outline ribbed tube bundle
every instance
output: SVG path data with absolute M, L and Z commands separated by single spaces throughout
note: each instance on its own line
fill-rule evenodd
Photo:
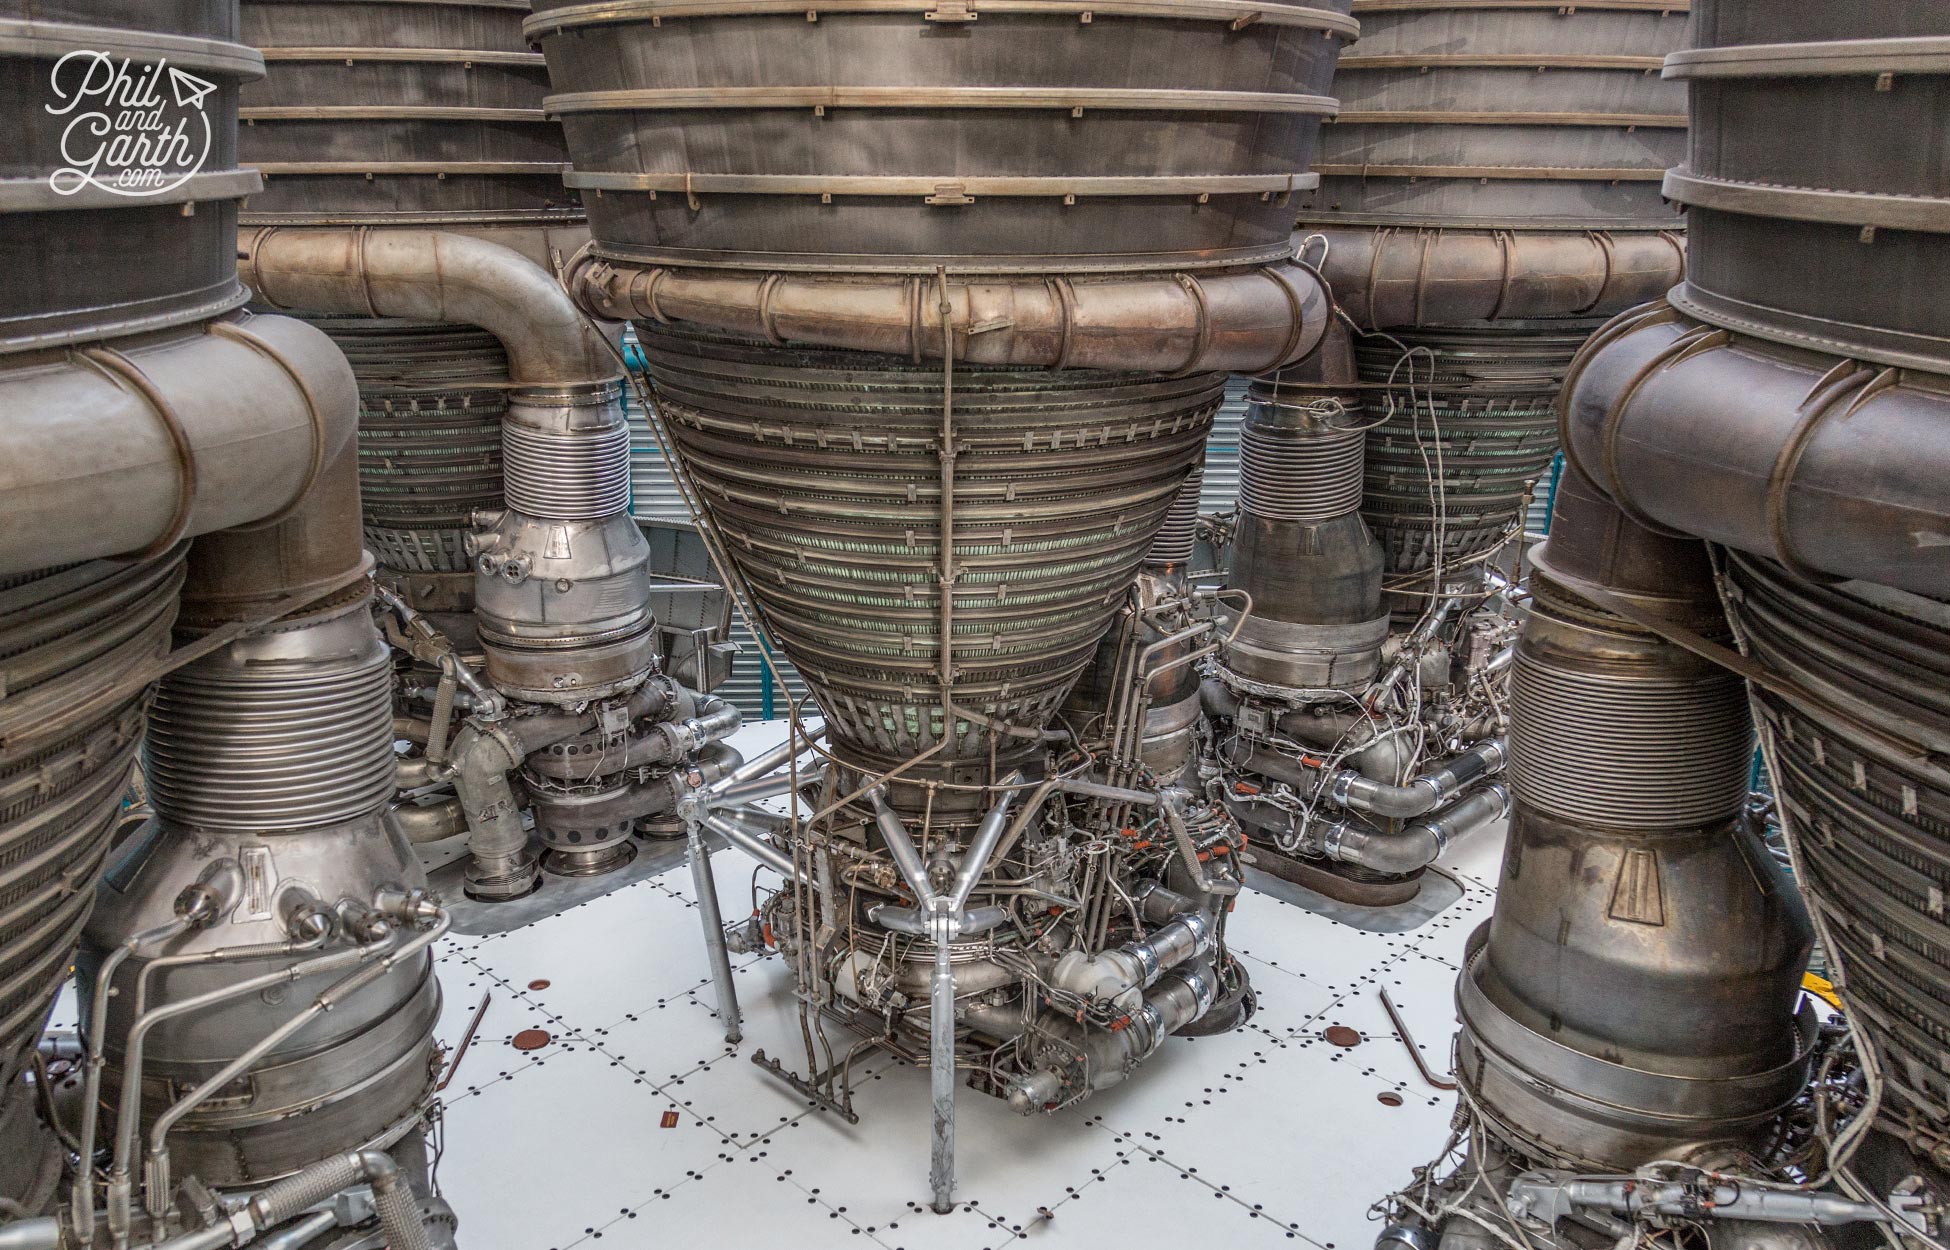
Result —
M 1342 311 L 1365 332 L 1356 347 L 1369 441 L 1363 515 L 1383 545 L 1394 610 L 1419 616 L 1430 595 L 1479 584 L 1482 564 L 1506 548 L 1522 523 L 1527 487 L 1545 477 L 1556 448 L 1554 397 L 1579 342 L 1606 316 L 1661 293 L 1685 273 L 1680 221 L 1659 196 L 1662 173 L 1682 151 L 1687 120 L 1683 93 L 1657 76 L 1662 57 L 1683 42 L 1687 6 L 1483 4 L 1430 0 L 1357 0 L 1364 38 L 1344 59 L 1337 81 L 1344 109 L 1323 134 L 1317 166 L 1323 181 L 1298 214 L 1305 256 L 1320 263 Z
M 10 122 L 0 133 L 0 269 L 0 516 L 0 790 L 0 1196 L 11 1215 L 41 1212 L 61 1167 L 18 1079 L 76 958 L 147 719 L 154 663 L 169 650 L 189 537 L 228 527 L 285 518 L 300 507 L 351 437 L 350 374 L 321 335 L 283 319 L 233 316 L 249 296 L 235 276 L 237 202 L 261 185 L 236 159 L 236 114 L 240 84 L 262 74 L 261 58 L 236 42 L 236 4 L 213 0 L 160 4 L 73 0 L 59 5 L 0 3 L 0 91 Z M 207 88 L 190 100 L 162 71 L 163 62 Z M 164 129 L 184 142 L 157 142 Z
M 463 539 L 474 511 L 499 506 L 502 498 L 501 423 L 507 408 L 507 355 L 493 335 L 471 327 L 348 317 L 313 318 L 344 352 L 360 382 L 360 485 L 367 544 L 381 564 L 404 573 L 457 574 L 471 570 Z
M 1950 1034 L 1950 938 L 1939 901 L 1950 885 L 1950 711 L 1950 606 L 1860 582 L 1828 587 L 1803 583 L 1770 562 L 1735 553 L 1729 563 L 1735 619 L 1757 659 L 1795 679 L 1801 693 L 1757 692 L 1755 705 L 1769 738 L 1772 778 L 1796 840 L 1802 887 L 1826 920 L 1830 958 L 1838 965 L 1847 1000 L 1878 1047 L 1881 1070 L 1900 1105 L 1939 1125 L 1950 1122 L 1950 1067 L 1942 1043 Z
M 543 2 L 524 28 L 545 52 L 576 167 L 568 181 L 590 198 L 593 242 L 564 275 L 571 293 L 593 316 L 636 321 L 674 442 L 769 625 L 815 691 L 841 748 L 875 770 L 940 746 L 933 765 L 952 774 L 991 755 L 1030 755 L 1111 621 L 1197 456 L 1219 396 L 1220 369 L 1269 369 L 1306 355 L 1324 332 L 1329 307 L 1316 275 L 1291 260 L 1289 225 L 1340 48 L 1357 30 L 1337 4 L 1005 9 L 872 0 L 817 13 L 781 5 L 708 3 L 668 16 L 645 7 Z M 1188 546 L 1190 515 L 1169 530 L 1161 559 Z
M 645 334 L 643 343 L 662 413 L 734 561 L 751 584 L 764 619 L 813 689 L 837 739 L 864 759 L 903 760 L 951 737 L 940 763 L 986 758 L 991 731 L 969 718 L 944 731 L 940 684 L 941 373 L 894 359 Z M 1033 732 L 1042 728 L 1086 664 L 1198 457 L 1223 390 L 1221 374 L 1173 378 L 970 368 L 955 380 L 953 699 L 959 708 Z M 1003 752 L 1014 754 L 1033 739 L 1001 738 Z
M 143 732 L 149 692 L 143 685 L 115 692 L 112 686 L 167 651 L 183 574 L 182 547 L 161 558 L 133 564 L 97 562 L 9 579 L 0 585 L 0 769 L 0 855 L 8 904 L 0 928 L 0 1084 L 12 1085 L 37 1040 L 92 904 L 94 876 L 105 854 Z M 0 1164 L 0 1185 L 12 1180 L 8 1164 Z
M 1531 491 L 1547 478 L 1558 445 L 1556 401 L 1564 370 L 1597 322 L 1567 318 L 1560 321 L 1510 322 L 1494 327 L 1403 329 L 1392 336 L 1415 353 L 1404 361 L 1401 348 L 1384 338 L 1357 339 L 1355 355 L 1363 382 L 1392 386 L 1393 401 L 1365 414 L 1376 426 L 1368 436 L 1362 515 L 1383 546 L 1390 581 L 1426 580 L 1439 558 L 1446 570 L 1460 571 L 1509 540 L 1522 522 Z
M 1190 560 L 1195 552 L 1204 471 L 1202 461 L 1186 477 L 1171 505 L 1165 520 L 1146 555 L 1146 564 L 1176 564 Z

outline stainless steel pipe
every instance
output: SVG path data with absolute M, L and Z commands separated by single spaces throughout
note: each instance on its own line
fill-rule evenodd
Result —
M 150 340 L 77 349 L 60 358 L 25 358 L 0 373 L 0 501 L 0 575 L 136 552 L 158 553 L 183 539 L 287 514 L 301 504 L 325 467 L 350 447 L 357 426 L 357 385 L 341 354 L 321 332 L 288 318 L 241 316 Z

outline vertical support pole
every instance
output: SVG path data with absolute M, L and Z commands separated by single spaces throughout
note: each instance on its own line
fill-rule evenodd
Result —
M 719 1012 L 726 1025 L 726 1041 L 734 1046 L 742 1040 L 742 1019 L 738 1003 L 710 857 L 699 821 L 688 821 L 687 836 L 687 857 L 696 891 Z
M 955 991 L 950 956 L 949 936 L 952 928 L 946 911 L 937 911 L 934 917 L 935 961 L 930 990 L 930 1066 L 932 1113 L 932 1141 L 930 1182 L 933 1193 L 932 1210 L 941 1215 L 954 1210 L 955 1082 Z

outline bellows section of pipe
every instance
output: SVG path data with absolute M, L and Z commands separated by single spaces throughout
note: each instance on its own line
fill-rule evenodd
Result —
M 1595 604 L 1585 593 L 1615 595 L 1707 634 L 1725 635 L 1702 544 L 1652 534 L 1633 525 L 1582 482 L 1560 494 L 1551 543 L 1544 548 L 1513 670 L 1509 780 L 1514 809 L 1494 914 L 1470 953 L 1457 990 L 1463 1028 L 1456 1071 L 1497 1138 L 1542 1165 L 1622 1171 L 1711 1144 L 1737 1144 L 1770 1123 L 1808 1077 L 1813 1018 L 1795 1010 L 1812 935 L 1799 895 L 1741 815 L 1753 735 L 1740 678 Z

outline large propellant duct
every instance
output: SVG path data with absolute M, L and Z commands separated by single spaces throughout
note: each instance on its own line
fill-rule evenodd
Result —
M 1765 1131 L 1807 1079 L 1813 1018 L 1795 1024 L 1795 1005 L 1811 939 L 1805 912 L 1788 878 L 1739 816 L 1747 794 L 1752 735 L 1740 678 L 1592 602 L 1590 589 L 1702 632 L 1725 634 L 1703 544 L 1652 535 L 1626 522 L 1588 483 L 1572 478 L 1561 487 L 1552 540 L 1543 551 L 1512 673 L 1509 782 L 1514 808 L 1495 912 L 1459 980 L 1458 1078 L 1495 1135 L 1548 1165 L 1612 1172 Z
M 1689 533 L 1721 543 L 1719 594 L 1734 629 L 1727 639 L 1705 615 L 1645 599 L 1631 570 L 1574 589 L 1631 631 L 1725 664 L 1716 692 L 1745 675 L 1794 863 L 1848 1015 L 1847 1040 L 1822 1065 L 1859 1064 L 1849 1083 L 1863 1094 L 1844 1132 L 1827 1089 L 1811 1087 L 1828 1180 L 1846 1192 L 1811 1195 L 1850 1208 L 1831 1222 L 1909 1218 L 1936 1235 L 1949 1111 L 1941 1039 L 1950 1033 L 1940 901 L 1943 887 L 1944 595 L 1943 398 L 1950 386 L 1950 327 L 1941 311 L 1950 203 L 1928 153 L 1944 130 L 1941 96 L 1950 18 L 1938 5 L 1870 1 L 1813 7 L 1773 0 L 1702 0 L 1695 12 L 1697 47 L 1668 58 L 1665 75 L 1690 86 L 1694 127 L 1686 164 L 1667 175 L 1666 192 L 1689 205 L 1692 271 L 1662 302 L 1623 314 L 1595 336 L 1574 363 L 1561 406 L 1567 467 L 1524 651 L 1543 638 L 1566 563 L 1625 535 L 1683 545 Z M 1614 776 L 1683 802 L 1672 766 L 1641 748 L 1618 753 L 1627 770 L 1583 768 L 1584 789 L 1612 822 L 1648 805 L 1608 789 Z M 1543 1159 L 1550 1114 L 1535 1105 L 1499 1116 L 1471 1147 L 1515 1170 Z M 1524 652 L 1519 651 L 1511 772 L 1522 826 L 1531 742 L 1564 723 L 1526 696 Z M 1695 933 L 1672 958 L 1677 966 L 1722 966 L 1731 951 L 1752 959 L 1755 937 Z M 1613 1120 L 1711 1113 L 1712 1097 L 1668 1105 L 1649 1087 L 1611 1100 Z M 1507 1183 L 1532 1235 L 1550 1234 L 1557 1218 L 1586 1219 L 1598 1198 L 1569 1196 L 1542 1217 L 1524 1194 L 1535 1178 Z M 1530 873 L 1537 857 L 1521 838 L 1513 842 L 1489 942 L 1471 972 L 1516 931 L 1503 919 L 1511 876 Z M 1727 788 L 1748 727 L 1728 704 L 1723 725 L 1689 754 L 1726 756 Z M 1657 742 L 1675 744 L 1674 725 L 1703 727 L 1704 692 L 1660 719 Z M 1470 1037 L 1484 1035 L 1465 974 L 1463 1077 L 1471 1076 Z M 1637 1025 L 1623 1015 L 1593 1037 L 1599 1046 L 1629 1046 Z M 1570 668 L 1586 685 L 1603 677 L 1612 662 L 1593 653 Z M 1767 1182 L 1777 1161 L 1761 1150 L 1735 1170 Z M 1573 1167 L 1641 1166 L 1622 1155 Z M 1511 967 L 1540 963 L 1512 946 Z M 1664 999 L 1662 1013 L 1699 996 Z
M 547 275 L 586 238 L 578 196 L 560 183 L 567 164 L 561 131 L 540 109 L 548 85 L 542 59 L 520 35 L 525 5 L 357 0 L 249 0 L 241 6 L 242 38 L 263 53 L 268 73 L 242 99 L 241 157 L 266 179 L 243 217 L 251 227 L 416 229 L 501 244 Z M 380 560 L 381 576 L 411 603 L 465 636 L 474 594 L 472 554 L 465 547 L 473 511 L 501 507 L 500 427 L 511 376 L 503 341 L 487 339 L 459 308 L 440 309 L 445 321 L 355 307 L 314 306 L 287 291 L 289 311 L 314 318 L 345 350 L 361 380 L 362 471 L 369 546 Z
M 1183 578 L 1190 515 L 1153 550 L 1200 456 L 1226 371 L 1276 369 L 1311 352 L 1330 321 L 1324 286 L 1292 253 L 1291 218 L 1340 47 L 1357 32 L 1342 5 L 858 3 L 828 9 L 714 1 L 674 11 L 635 3 L 541 3 L 525 28 L 545 53 L 593 234 L 565 283 L 590 315 L 634 320 L 667 430 L 741 591 L 818 699 L 830 745 L 820 774 L 820 810 L 794 819 L 737 811 L 739 795 L 813 792 L 779 779 L 738 778 L 696 796 L 690 821 L 755 847 L 808 884 L 769 899 L 756 937 L 797 953 L 805 1004 L 894 1024 L 872 1030 L 887 1045 L 925 1044 L 935 1091 L 934 1206 L 951 1205 L 955 1081 L 980 1052 L 1004 1055 L 977 1083 L 1031 1113 L 1067 1105 L 1120 1078 L 1175 1032 L 1236 1027 L 1253 1007 L 1243 974 L 1217 938 L 1238 879 L 1239 829 L 1187 764 L 1197 715 L 1192 665 L 1213 653 L 1213 623 Z M 1164 981 L 1104 995 L 1092 978 L 1038 990 L 1062 958 L 1145 946 L 1172 917 L 1122 906 L 1151 887 L 1171 893 L 1215 934 Z M 1106 871 L 1077 876 L 1076 838 L 1129 843 Z M 737 1027 L 721 933 L 711 926 L 720 1001 Z M 1103 667 L 1057 717 L 1093 658 Z
M 357 1182 L 337 1175 L 335 1155 L 400 1146 L 411 1167 L 374 1155 L 371 1179 L 387 1239 L 428 1246 L 428 1215 L 450 1230 L 451 1214 L 428 1193 L 420 1149 L 439 1063 L 432 1036 L 440 1000 L 429 947 L 447 927 L 447 912 L 426 892 L 418 858 L 386 815 L 394 788 L 390 654 L 371 617 L 370 565 L 362 549 L 355 448 L 346 437 L 301 505 L 261 526 L 219 532 L 192 543 L 177 630 L 180 652 L 159 684 L 143 757 L 155 814 L 126 840 L 105 875 L 79 963 L 86 1056 L 79 1157 L 109 1152 L 102 1221 L 115 1244 L 195 1230 L 200 1219 L 174 1203 L 178 1174 L 207 1186 L 318 1185 L 323 1197 Z M 98 1223 L 92 1168 L 75 1185 L 61 1243 L 87 1247 Z M 351 374 L 342 363 L 326 394 L 348 435 L 356 402 Z
M 1950 336 L 1942 289 L 1950 247 L 1950 196 L 1927 153 L 1942 133 L 1950 17 L 1936 5 L 1863 1 L 1814 9 L 1760 0 L 1700 6 L 1697 47 L 1669 58 L 1666 75 L 1689 85 L 1698 122 L 1686 164 L 1668 175 L 1666 191 L 1689 206 L 1697 266 L 1664 303 L 1618 319 L 1581 358 L 1565 400 L 1566 452 L 1634 516 L 1727 544 L 1728 603 L 1745 649 L 1765 670 L 1751 686 L 1786 828 L 1848 1005 L 1884 1084 L 1884 1122 L 1924 1159 L 1941 1146 L 1950 1117 L 1940 1039 L 1947 1030 L 1939 895 L 1945 883 L 1941 818 L 1948 790 L 1941 771 L 1943 600 L 1950 592 L 1941 546 L 1950 530 L 1950 494 L 1943 489 Z M 1648 451 L 1683 425 L 1692 432 L 1684 447 Z
M 100 694 L 166 653 L 182 575 L 181 546 L 156 559 L 123 565 L 100 561 L 10 578 L 0 596 L 0 654 L 4 654 L 5 697 L 0 700 L 0 846 L 5 846 L 10 887 L 17 899 L 0 934 L 0 962 L 8 971 L 0 1002 L 0 1075 L 5 1081 L 0 1192 L 30 1212 L 46 1209 L 60 1175 L 58 1144 L 37 1117 L 33 1099 L 22 1082 L 94 899 L 93 885 L 109 845 L 146 719 L 148 686 L 140 681 L 116 699 Z
M 1815 586 L 1763 559 L 1735 552 L 1729 557 L 1732 615 L 1751 654 L 1771 669 L 1794 677 L 1796 690 L 1754 693 L 1775 786 L 1797 838 L 1802 887 L 1825 922 L 1828 951 L 1841 970 L 1846 1001 L 1875 1041 L 1897 1118 L 1916 1118 L 1925 1150 L 1950 1121 L 1950 1067 L 1936 1041 L 1950 1020 L 1950 986 L 1941 971 L 1950 952 L 1935 901 L 1950 876 L 1941 834 L 1950 815 L 1950 775 L 1943 766 L 1950 740 L 1950 611 L 1942 602 L 1863 582 Z
M 1753 690 L 1787 826 L 1849 1002 L 1873 1046 L 1897 1116 L 1919 1127 L 1925 1153 L 1950 1123 L 1940 1037 L 1950 1025 L 1943 989 L 1944 942 L 1934 900 L 1946 882 L 1939 816 L 1950 790 L 1940 772 L 1942 608 L 1950 583 L 1942 551 L 1950 526 L 1943 431 L 1950 402 L 1950 333 L 1941 286 L 1950 252 L 1950 193 L 1922 153 L 1940 133 L 1950 19 L 1937 5 L 1862 2 L 1816 9 L 1767 2 L 1702 6 L 1696 49 L 1673 55 L 1665 72 L 1690 86 L 1699 123 L 1686 164 L 1668 175 L 1667 192 L 1689 205 L 1697 267 L 1665 303 L 1618 319 L 1581 358 L 1565 401 L 1566 452 L 1634 515 L 1729 545 L 1730 607 L 1751 655 L 1789 683 Z M 1683 447 L 1659 446 L 1679 427 L 1691 431 Z
M 1552 400 L 1574 353 L 1602 317 L 1667 287 L 1684 273 L 1684 246 L 1657 186 L 1685 131 L 1680 93 L 1657 77 L 1658 58 L 1681 41 L 1686 4 L 1540 5 L 1524 1 L 1356 0 L 1364 36 L 1337 71 L 1343 109 L 1323 130 L 1315 190 L 1301 198 L 1298 251 L 1327 277 L 1350 342 L 1328 340 L 1321 363 L 1276 379 L 1287 404 L 1316 410 L 1366 449 L 1341 506 L 1380 543 L 1378 631 L 1371 640 L 1346 638 L 1353 617 L 1292 617 L 1272 639 L 1274 612 L 1228 650 L 1217 684 L 1208 683 L 1233 809 L 1261 831 L 1272 869 L 1347 901 L 1376 904 L 1405 901 L 1446 838 L 1499 818 L 1506 798 L 1484 778 L 1444 816 L 1376 826 L 1340 802 L 1329 778 L 1351 764 L 1370 781 L 1391 786 L 1500 741 L 1511 625 L 1496 602 L 1536 484 L 1548 475 L 1557 444 Z M 1363 548 L 1258 551 L 1245 489 L 1230 574 L 1263 605 L 1373 578 Z M 1292 492 L 1325 490 L 1339 477 L 1325 465 L 1294 460 L 1277 471 Z M 1241 446 L 1244 484 L 1268 477 L 1275 462 L 1249 441 Z M 1339 672 L 1321 656 L 1362 660 Z
M 629 450 L 616 351 L 562 293 L 554 273 L 583 238 L 580 206 L 559 181 L 566 162 L 559 125 L 542 115 L 545 67 L 520 34 L 521 4 L 250 1 L 245 26 L 272 66 L 266 84 L 247 102 L 248 152 L 270 176 L 270 193 L 253 201 L 240 269 L 262 304 L 320 317 L 362 367 L 362 466 L 368 497 L 366 525 L 409 651 L 425 665 L 402 685 L 403 713 L 427 739 L 407 783 L 453 780 L 453 796 L 400 808 L 401 819 L 423 841 L 470 832 L 469 893 L 488 899 L 526 895 L 540 880 L 519 811 L 531 807 L 548 862 L 560 872 L 592 873 L 629 861 L 638 821 L 669 815 L 691 756 L 736 724 L 659 677 L 652 706 L 633 700 L 657 670 L 661 642 L 649 605 L 649 546 L 629 514 Z M 464 694 L 482 723 L 456 731 L 452 714 Z M 466 671 L 477 642 L 485 674 Z M 720 759 L 692 775 L 716 776 Z
M 276 545 L 300 578 L 309 569 L 307 527 L 295 520 L 332 481 L 348 481 L 354 414 L 351 374 L 323 336 L 285 318 L 242 316 L 246 293 L 234 275 L 236 201 L 258 187 L 257 175 L 237 167 L 235 141 L 238 86 L 263 71 L 257 54 L 235 42 L 235 4 L 215 2 L 153 8 L 76 2 L 51 19 L 39 6 L 0 5 L 0 91 L 14 119 L 0 139 L 0 252 L 10 276 L 0 303 L 0 555 L 0 851 L 7 903 L 0 921 L 0 1196 L 28 1213 L 44 1210 L 60 1166 L 21 1082 L 89 915 L 177 608 L 187 538 L 238 525 L 275 525 L 258 540 Z M 135 144 L 105 145 L 96 160 L 75 141 L 114 91 L 122 101 L 150 90 L 162 124 L 190 137 L 190 146 L 156 151 L 152 165 L 124 164 Z M 211 86 L 191 101 L 157 81 L 163 59 Z

